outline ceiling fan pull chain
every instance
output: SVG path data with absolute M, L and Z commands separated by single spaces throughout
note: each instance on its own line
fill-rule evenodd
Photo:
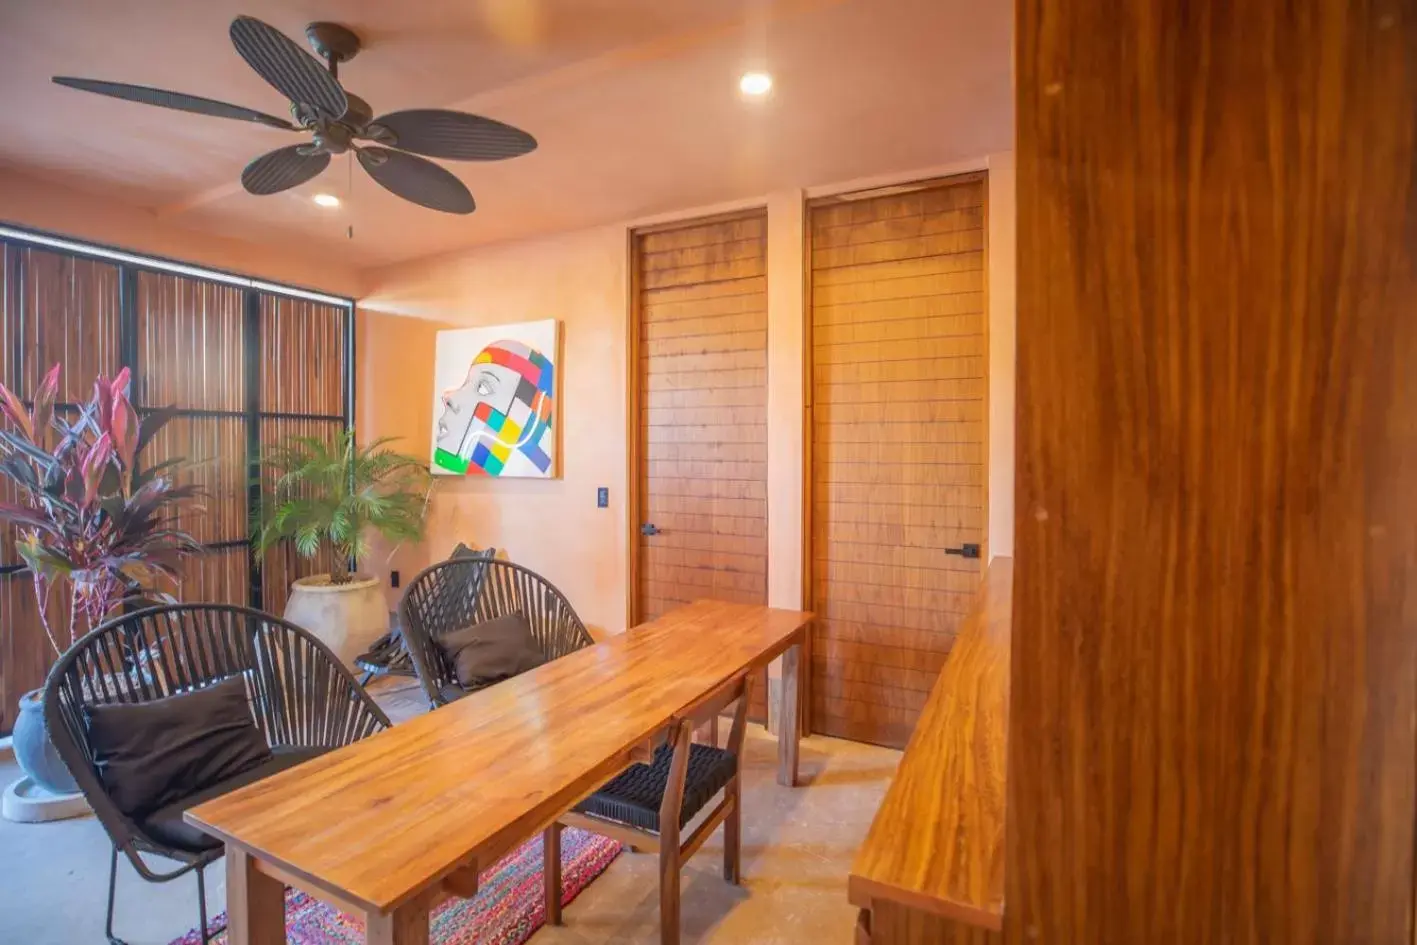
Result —
M 354 153 L 350 153 L 347 157 L 346 164 L 347 172 L 346 195 L 346 206 L 349 206 L 349 202 L 352 197 L 352 170 L 355 159 Z M 347 239 L 351 241 L 354 239 L 354 228 L 351 222 L 347 227 Z

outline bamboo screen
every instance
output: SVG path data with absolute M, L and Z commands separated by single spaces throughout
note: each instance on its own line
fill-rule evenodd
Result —
M 295 577 L 329 570 L 329 560 L 306 561 L 279 547 L 253 568 L 250 541 L 252 463 L 264 447 L 293 435 L 332 438 L 348 421 L 352 402 L 349 358 L 353 327 L 350 307 L 30 246 L 22 240 L 0 241 L 0 380 L 27 399 L 50 364 L 63 363 L 62 401 L 85 402 L 96 374 L 114 375 L 124 364 L 133 370 L 132 398 L 141 411 L 170 405 L 181 411 L 144 451 L 146 465 L 174 456 L 188 459 L 181 478 L 197 483 L 206 494 L 200 505 L 182 512 L 180 525 L 207 546 L 206 554 L 187 563 L 181 585 L 171 589 L 181 600 L 246 604 L 280 614 Z M 10 529 L 0 529 L 0 734 L 12 729 L 18 696 L 41 685 L 55 655 L 38 621 L 31 582 L 16 554 Z M 15 496 L 0 483 L 0 502 Z

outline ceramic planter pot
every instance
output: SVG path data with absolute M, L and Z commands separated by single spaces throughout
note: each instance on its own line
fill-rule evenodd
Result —
M 324 642 L 347 667 L 354 670 L 354 659 L 368 650 L 373 643 L 388 632 L 389 622 L 387 606 L 379 579 L 357 575 L 348 584 L 332 585 L 328 574 L 297 579 L 294 583 L 283 615 L 286 620 L 311 632 Z
M 23 695 L 19 701 L 19 713 L 12 732 L 12 745 L 16 759 L 23 771 L 39 786 L 55 794 L 69 794 L 77 791 L 78 787 L 50 740 L 44 723 L 43 712 L 43 689 L 37 689 Z

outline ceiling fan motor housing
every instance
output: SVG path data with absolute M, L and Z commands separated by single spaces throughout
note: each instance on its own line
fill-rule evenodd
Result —
M 351 60 L 361 50 L 361 40 L 353 31 L 339 24 L 328 22 L 314 22 L 307 25 L 305 32 L 308 41 L 317 54 L 333 66 Z

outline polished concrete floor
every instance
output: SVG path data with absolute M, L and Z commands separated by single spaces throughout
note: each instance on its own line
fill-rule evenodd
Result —
M 750 726 L 745 753 L 743 886 L 731 887 L 721 880 L 721 831 L 717 832 L 683 869 L 683 932 L 684 945 L 743 943 L 825 945 L 851 943 L 856 911 L 846 901 L 846 875 L 898 761 L 899 752 L 816 736 L 803 741 L 801 766 L 806 786 L 789 790 L 775 784 L 776 740 L 757 726 Z M 25 825 L 0 821 L 0 944 L 9 945 L 102 945 L 109 844 L 100 826 L 91 817 L 51 824 Z M 564 926 L 540 930 L 531 941 L 537 945 L 628 945 L 658 943 L 658 860 L 650 855 L 625 853 L 566 910 Z M 189 876 L 164 886 L 143 883 L 126 864 L 120 864 L 117 933 L 133 945 L 163 945 L 195 925 L 195 882 Z M 415 690 L 385 686 L 375 694 L 396 720 L 422 708 Z M 213 914 L 224 907 L 221 869 L 210 871 L 208 894 Z M 19 775 L 12 761 L 0 760 L 0 784 L 7 784 Z

